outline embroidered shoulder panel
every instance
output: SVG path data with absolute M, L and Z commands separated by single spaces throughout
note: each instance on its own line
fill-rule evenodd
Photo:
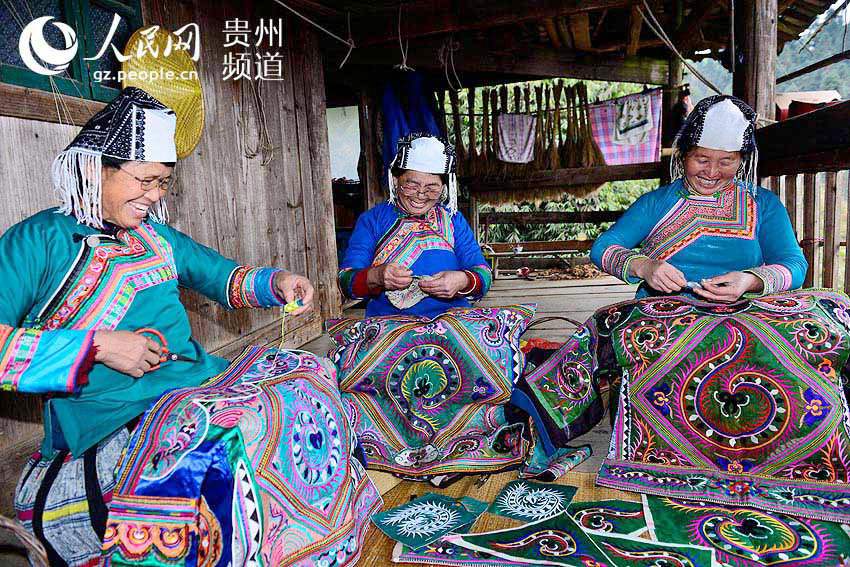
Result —
M 35 326 L 44 330 L 69 329 L 114 329 L 123 318 L 132 303 L 137 292 L 177 278 L 177 270 L 171 245 L 148 224 L 142 224 L 137 230 L 120 232 L 117 239 L 103 237 L 92 247 L 90 238 L 82 240 L 79 254 L 57 290 L 37 318 Z
M 388 263 L 396 263 L 408 268 L 413 265 L 426 250 L 441 250 L 454 251 L 454 235 L 451 215 L 444 208 L 436 207 L 430 211 L 425 219 L 410 217 L 399 217 L 381 239 L 377 245 L 373 266 Z
M 671 209 L 655 226 L 642 244 L 641 253 L 653 259 L 666 260 L 690 245 L 703 236 L 711 236 L 754 240 L 756 234 L 757 218 L 756 202 L 747 191 L 738 188 L 734 191 L 725 191 L 718 197 L 689 196 L 679 199 Z

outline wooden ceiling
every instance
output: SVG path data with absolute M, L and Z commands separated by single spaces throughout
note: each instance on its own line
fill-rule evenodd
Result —
M 345 46 L 330 40 L 325 42 L 328 72 L 338 78 L 357 78 L 357 68 L 367 65 L 372 69 L 390 68 L 401 61 L 399 42 L 399 12 L 402 37 L 409 47 L 408 63 L 411 67 L 446 73 L 446 54 L 452 54 L 455 70 L 464 75 L 464 82 L 483 83 L 557 76 L 664 84 L 670 52 L 643 21 L 637 7 L 643 5 L 633 0 L 448 0 L 402 2 L 386 0 L 292 0 L 293 4 L 345 36 L 347 14 L 351 16 L 353 38 L 357 46 L 346 68 L 337 74 L 335 67 L 345 54 Z M 730 7 L 728 0 L 648 0 L 654 14 L 677 47 L 691 58 L 714 57 L 721 59 L 729 43 Z M 778 49 L 795 38 L 832 4 L 828 0 L 778 0 Z

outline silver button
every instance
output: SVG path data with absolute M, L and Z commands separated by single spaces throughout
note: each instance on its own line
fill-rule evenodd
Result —
M 93 248 L 98 246 L 100 244 L 100 240 L 98 236 L 96 235 L 89 235 L 86 239 L 86 243 L 88 246 Z

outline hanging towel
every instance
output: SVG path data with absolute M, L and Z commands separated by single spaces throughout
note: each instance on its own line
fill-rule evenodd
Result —
M 613 99 L 590 107 L 590 113 L 593 136 L 603 154 L 607 165 L 620 165 L 658 161 L 660 157 L 661 143 L 661 121 L 662 89 L 656 89 L 646 92 Z
M 531 115 L 523 114 L 504 113 L 498 115 L 498 159 L 505 162 L 514 163 L 528 163 L 534 160 L 534 150 L 536 131 L 536 117 Z

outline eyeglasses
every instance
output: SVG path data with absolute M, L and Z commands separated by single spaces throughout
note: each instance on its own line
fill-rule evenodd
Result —
M 430 184 L 423 187 L 423 186 L 417 183 L 411 183 L 400 184 L 401 191 L 406 195 L 413 196 L 418 194 L 430 198 L 436 198 L 440 196 L 444 185 Z
M 141 190 L 146 193 L 156 188 L 163 193 L 171 191 L 176 183 L 176 179 L 173 175 L 165 178 L 143 179 L 136 176 L 122 167 L 117 168 L 137 181 L 138 181 Z

